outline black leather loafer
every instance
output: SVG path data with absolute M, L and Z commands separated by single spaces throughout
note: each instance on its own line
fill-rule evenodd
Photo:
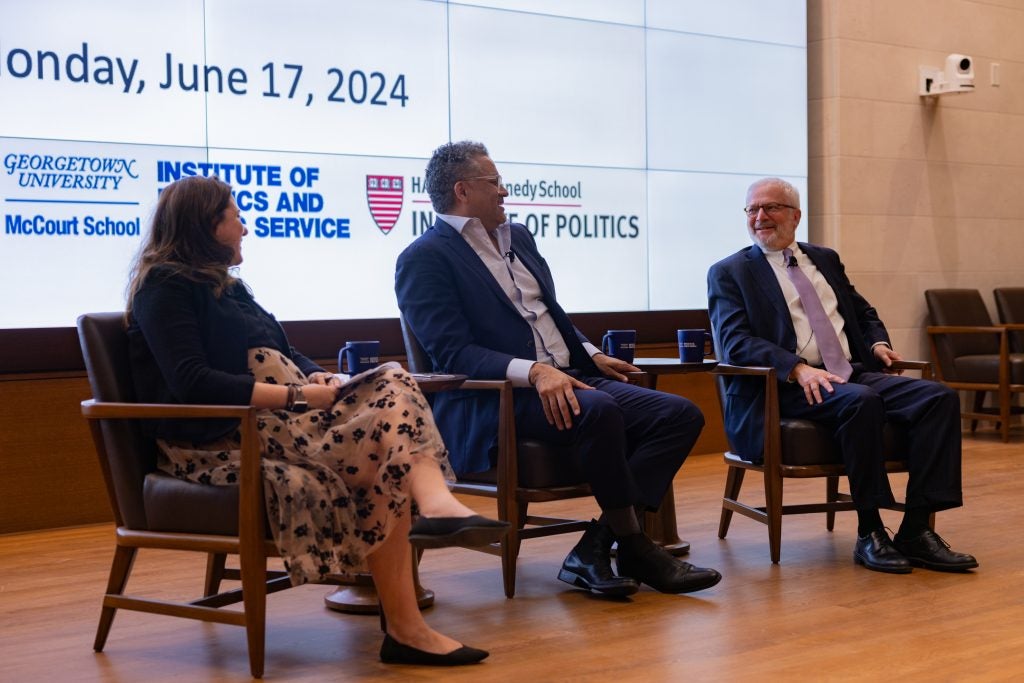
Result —
M 507 522 L 489 519 L 478 514 L 467 517 L 439 517 L 433 518 L 421 517 L 412 524 L 409 535 L 409 540 L 415 547 L 427 549 L 456 546 L 467 547 L 483 546 L 498 542 L 507 534 L 509 527 Z
M 895 547 L 884 529 L 877 529 L 870 532 L 867 536 L 857 538 L 854 551 L 854 562 L 874 571 L 903 574 L 909 573 L 913 570 L 909 560 Z
M 382 662 L 390 664 L 408 664 L 434 666 L 457 666 L 477 663 L 489 656 L 489 652 L 464 645 L 454 651 L 444 654 L 431 653 L 403 644 L 386 634 L 380 650 L 380 658 Z
M 611 569 L 610 550 L 614 539 L 609 528 L 592 521 L 583 536 L 566 558 L 558 574 L 558 579 L 576 587 L 601 593 L 605 595 L 622 597 L 636 593 L 639 587 L 636 581 L 628 577 L 616 576 Z
M 644 534 L 640 533 L 620 538 L 618 543 L 617 566 L 620 575 L 630 577 L 662 593 L 675 594 L 692 592 L 709 588 L 717 584 L 723 576 L 714 569 L 697 567 L 674 557 Z
M 962 572 L 978 567 L 978 562 L 972 555 L 952 551 L 949 545 L 940 536 L 930 529 L 926 529 L 914 538 L 902 538 L 898 533 L 893 542 L 894 546 L 906 557 L 913 566 L 921 567 L 936 571 L 957 572 Z

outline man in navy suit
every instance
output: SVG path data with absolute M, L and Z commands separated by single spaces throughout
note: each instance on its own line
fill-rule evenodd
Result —
M 840 447 L 858 515 L 858 535 L 853 560 L 878 572 L 909 573 L 914 565 L 942 571 L 963 571 L 978 566 L 974 557 L 953 551 L 927 524 L 931 512 L 961 506 L 961 445 L 958 394 L 939 383 L 903 377 L 888 367 L 902 357 L 891 348 L 889 337 L 874 308 L 853 288 L 835 251 L 795 241 L 795 231 L 801 217 L 799 193 L 790 183 L 777 178 L 766 178 L 751 184 L 746 197 L 747 228 L 755 244 L 713 265 L 708 274 L 710 317 L 725 363 L 775 367 L 779 379 L 780 416 L 810 419 L 832 427 Z M 726 393 L 726 431 L 734 450 L 753 461 L 763 460 L 763 385 L 759 379 L 736 377 L 729 380 Z M 886 420 L 910 425 L 906 513 L 894 540 L 886 533 L 878 509 L 894 502 L 883 462 L 882 429 Z M 816 315 L 824 325 L 815 325 Z
M 722 578 L 718 572 L 678 561 L 641 532 L 635 508 L 656 509 L 704 425 L 702 413 L 687 399 L 626 384 L 624 374 L 637 368 L 600 352 L 576 329 L 556 300 L 552 275 L 525 226 L 508 223 L 502 203 L 508 193 L 484 145 L 459 141 L 438 147 L 428 164 L 424 179 L 438 220 L 398 257 L 395 288 L 403 316 L 430 356 L 435 371 L 464 374 L 475 379 L 508 379 L 513 383 L 517 435 L 577 448 L 601 512 L 563 563 L 558 579 L 608 595 L 629 595 L 643 582 L 662 592 L 683 593 L 712 586 Z M 450 450 L 450 461 L 460 476 L 490 469 L 497 424 L 497 397 L 494 392 L 455 391 L 435 396 L 434 416 Z M 618 576 L 611 569 L 609 552 L 617 540 Z

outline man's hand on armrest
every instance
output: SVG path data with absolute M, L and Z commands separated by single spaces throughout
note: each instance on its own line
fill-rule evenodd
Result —
M 891 366 L 893 361 L 903 360 L 902 356 L 896 352 L 883 342 L 880 342 L 873 346 L 872 351 L 883 365 L 883 372 L 890 374 L 894 374 L 903 375 L 903 369 L 892 369 Z
M 596 365 L 601 373 L 606 376 L 626 383 L 628 379 L 624 373 L 635 372 L 641 372 L 640 369 L 627 362 L 612 356 L 607 355 L 603 353 L 599 353 L 592 356 L 592 360 Z

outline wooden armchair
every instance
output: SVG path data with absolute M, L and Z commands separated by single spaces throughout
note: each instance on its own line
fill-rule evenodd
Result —
M 956 390 L 973 392 L 972 409 L 961 413 L 962 417 L 971 420 L 970 429 L 973 434 L 979 421 L 994 421 L 1003 441 L 1009 441 L 1010 417 L 1022 411 L 1013 405 L 1013 395 L 1024 392 L 1024 354 L 1010 351 L 1010 338 L 1013 333 L 1024 329 L 1022 324 L 994 325 L 977 289 L 932 289 L 925 292 L 931 323 L 927 328 L 932 355 L 938 379 Z M 984 406 L 989 391 L 995 395 L 995 406 Z
M 498 555 L 502 558 L 502 571 L 505 594 L 510 599 L 515 594 L 516 568 L 521 542 L 527 539 L 585 530 L 589 521 L 528 514 L 528 504 L 590 496 L 591 492 L 581 464 L 570 449 L 556 447 L 531 439 L 518 439 L 516 435 L 511 382 L 504 380 L 467 380 L 459 389 L 496 391 L 499 395 L 499 415 L 497 461 L 495 467 L 488 471 L 460 477 L 452 489 L 458 493 L 490 497 L 496 499 L 498 519 L 511 523 L 510 531 L 500 543 L 473 549 Z M 409 368 L 413 373 L 431 373 L 432 365 L 425 351 L 403 318 L 401 324 Z
M 734 512 L 738 513 L 767 525 L 771 561 L 778 564 L 781 553 L 781 521 L 783 515 L 815 513 L 825 513 L 827 530 L 834 529 L 835 512 L 855 509 L 849 494 L 839 492 L 839 479 L 846 475 L 838 446 L 830 430 L 808 419 L 779 419 L 778 382 L 775 369 L 768 367 L 748 367 L 720 364 L 714 370 L 720 403 L 724 416 L 727 410 L 726 387 L 730 377 L 760 377 L 764 383 L 764 423 L 763 462 L 756 462 L 756 454 L 743 454 L 731 450 L 724 453 L 724 461 L 728 468 L 719 527 L 719 538 L 725 539 Z M 825 478 L 825 501 L 815 503 L 783 504 L 783 481 L 788 478 Z M 901 428 L 887 423 L 884 433 L 887 472 L 906 472 L 906 432 Z M 763 478 L 765 506 L 754 506 L 740 502 L 739 495 L 747 471 L 758 472 Z M 899 361 L 893 367 L 921 371 L 923 377 L 930 377 L 930 363 L 918 361 Z M 904 509 L 903 504 L 897 504 L 893 509 Z
M 993 289 L 993 293 L 997 309 L 997 314 L 1001 325 L 1024 325 L 1024 287 L 1005 287 Z M 1024 353 L 1024 330 L 1015 328 L 1010 333 L 1010 353 Z
M 275 545 L 266 535 L 263 487 L 254 407 L 236 406 L 165 405 L 136 403 L 130 370 L 128 344 L 121 313 L 97 313 L 82 315 L 76 324 L 94 398 L 82 402 L 82 412 L 89 425 L 116 522 L 116 547 L 93 648 L 102 651 L 118 608 L 244 626 L 246 630 L 251 676 L 262 678 L 264 662 L 266 595 L 292 586 L 285 572 L 267 569 L 267 558 L 279 555 Z M 156 441 L 143 437 L 138 420 L 162 418 L 241 419 L 242 454 L 238 486 L 207 486 L 179 480 L 156 469 Z M 208 561 L 202 597 L 181 603 L 125 595 L 125 590 L 139 547 L 207 553 Z M 217 593 L 222 579 L 241 579 L 241 588 Z M 239 555 L 240 570 L 224 569 L 227 554 Z M 218 609 L 243 601 L 243 611 Z

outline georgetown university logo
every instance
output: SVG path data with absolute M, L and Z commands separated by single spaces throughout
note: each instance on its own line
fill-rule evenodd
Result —
M 366 194 L 370 212 L 377 226 L 385 235 L 389 233 L 397 221 L 401 212 L 404 198 L 404 182 L 401 176 L 366 175 Z

